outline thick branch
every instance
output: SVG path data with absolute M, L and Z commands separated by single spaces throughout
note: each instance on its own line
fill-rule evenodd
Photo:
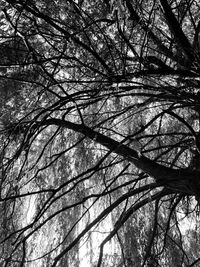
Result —
M 167 0 L 160 0 L 161 5 L 162 5 L 167 23 L 176 40 L 176 41 L 179 46 L 183 51 L 186 57 L 190 60 L 194 59 L 193 58 L 192 47 L 190 43 L 182 30 L 180 25 L 171 9 L 171 8 L 168 3 Z
M 199 177 L 199 172 L 186 169 L 172 169 L 168 167 L 159 164 L 152 160 L 140 155 L 137 151 L 132 149 L 125 145 L 113 139 L 95 131 L 87 126 L 82 124 L 76 124 L 69 121 L 54 118 L 46 120 L 40 123 L 40 125 L 54 125 L 65 128 L 70 129 L 83 134 L 87 137 L 109 149 L 111 151 L 123 157 L 134 164 L 138 168 L 150 176 L 154 178 L 159 185 L 165 186 L 175 191 L 188 194 L 194 195 L 198 195 L 198 188 L 200 188 Z

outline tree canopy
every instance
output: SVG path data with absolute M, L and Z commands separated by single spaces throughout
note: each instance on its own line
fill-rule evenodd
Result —
M 0 86 L 1 93 L 0 106 L 0 224 L 0 266 L 76 266 L 104 266 L 147 267 L 160 266 L 165 267 L 198 266 L 200 261 L 199 245 L 200 161 L 200 6 L 199 0 L 90 0 L 54 0 L 50 1 L 0 0 Z

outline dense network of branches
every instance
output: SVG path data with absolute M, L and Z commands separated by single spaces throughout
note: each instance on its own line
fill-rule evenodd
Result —
M 198 266 L 200 259 L 199 246 L 200 162 L 200 19 L 200 4 L 198 0 L 90 0 L 51 0 L 30 1 L 24 0 L 0 0 L 0 83 L 1 87 L 0 112 L 0 224 L 0 266 L 7 266 L 135 266 L 139 267 L 164 266 Z

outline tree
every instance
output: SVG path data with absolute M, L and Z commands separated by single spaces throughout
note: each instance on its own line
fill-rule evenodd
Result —
M 72 1 L 40 1 L 9 0 L 0 2 L 2 6 L 0 31 L 1 37 L 1 60 L 0 70 L 2 96 L 1 103 L 1 231 L 1 257 L 0 261 L 3 266 L 80 266 L 84 260 L 91 266 L 194 266 L 200 261 L 200 254 L 194 248 L 195 231 L 199 228 L 200 174 L 199 165 L 200 143 L 199 120 L 200 116 L 199 99 L 199 83 L 200 57 L 199 36 L 200 26 L 199 15 L 200 7 L 197 1 L 193 0 L 111 1 Z

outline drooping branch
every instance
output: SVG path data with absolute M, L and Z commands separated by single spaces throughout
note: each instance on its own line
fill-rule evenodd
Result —
M 148 185 L 146 185 L 140 188 L 136 189 L 133 190 L 125 194 L 120 197 L 111 205 L 100 213 L 96 219 L 95 219 L 89 224 L 87 226 L 61 253 L 57 255 L 52 266 L 53 267 L 55 267 L 60 259 L 74 246 L 78 243 L 83 236 L 102 219 L 106 217 L 113 210 L 123 201 L 132 195 L 135 195 L 137 191 L 137 193 L 145 191 L 149 189 L 152 189 L 156 187 L 156 185 L 152 184 Z M 137 211 L 139 208 L 153 201 L 159 197 L 167 195 L 170 192 L 165 192 L 163 189 L 162 191 L 151 198 L 145 198 L 145 199 L 134 206 L 129 208 L 122 217 L 119 218 L 115 226 L 113 232 L 114 235 L 120 227 L 126 222 L 133 212 Z M 111 234 L 112 236 L 112 231 Z
M 162 192 L 157 193 L 150 198 L 148 197 L 144 199 L 135 205 L 131 206 L 127 211 L 123 213 L 115 224 L 114 228 L 110 233 L 103 241 L 101 244 L 100 248 L 100 252 L 98 262 L 97 267 L 100 267 L 102 262 L 103 254 L 103 250 L 106 243 L 111 240 L 111 239 L 117 232 L 121 227 L 130 217 L 130 216 L 140 208 L 153 201 L 161 199 L 164 196 L 168 194 L 169 193 L 164 191 L 166 190 L 160 191 Z

